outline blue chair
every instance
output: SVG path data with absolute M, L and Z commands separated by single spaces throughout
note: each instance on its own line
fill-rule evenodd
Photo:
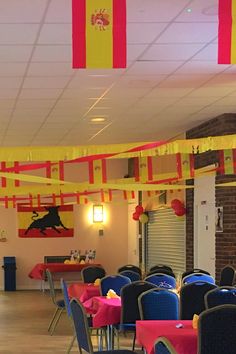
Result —
M 63 293 L 65 305 L 66 311 L 69 319 L 72 320 L 72 315 L 70 305 L 70 300 L 69 298 L 67 285 L 65 281 L 61 277 L 60 283 L 61 281 L 61 288 Z M 73 337 L 69 346 L 67 350 L 67 354 L 69 354 L 72 348 L 76 337 L 75 332 L 73 336 Z
M 223 287 L 221 287 L 213 289 L 206 293 L 204 298 L 205 302 L 205 305 L 207 309 L 221 305 L 228 304 L 232 304 L 236 305 L 236 288 L 227 286 Z
M 175 350 L 170 342 L 167 338 L 163 337 L 159 337 L 157 341 L 155 342 L 154 347 L 154 354 L 178 354 Z
M 66 310 L 65 303 L 64 299 L 57 300 L 55 291 L 54 287 L 54 284 L 51 272 L 50 273 L 49 269 L 46 269 L 45 273 L 49 284 L 50 295 L 53 303 L 56 308 L 52 318 L 48 327 L 48 331 L 50 334 L 51 335 L 53 334 L 61 316 L 64 311 Z
M 176 279 L 171 276 L 164 274 L 160 273 L 156 273 L 151 275 L 150 275 L 145 278 L 145 281 L 147 281 L 151 283 L 156 285 L 156 286 L 161 288 L 172 289 L 176 288 Z
M 131 281 L 129 278 L 119 274 L 117 275 L 113 275 L 107 276 L 102 278 L 100 282 L 100 288 L 101 294 L 102 296 L 106 296 L 109 290 L 111 289 L 115 291 L 117 295 L 120 295 L 120 290 L 121 292 L 122 287 L 132 282 Z
M 130 354 L 134 353 L 133 351 L 129 350 L 114 350 L 98 351 L 94 352 L 89 331 L 88 321 L 87 320 L 87 316 L 83 306 L 78 300 L 74 299 L 72 299 L 70 303 L 73 321 L 77 340 L 79 348 L 80 350 L 80 348 L 84 350 L 88 353 L 91 354 L 95 353 L 106 354 Z
M 193 268 L 193 269 L 186 271 L 182 273 L 182 279 L 187 276 L 191 274 L 198 273 L 200 273 L 210 275 L 210 273 L 209 272 L 199 268 Z
M 130 282 L 141 280 L 141 277 L 139 273 L 129 270 L 126 270 L 119 273 L 119 274 L 127 277 L 132 281 Z
M 177 294 L 172 291 L 164 289 L 158 288 L 156 289 L 152 289 L 145 292 L 140 295 L 138 299 L 139 309 L 141 320 L 177 320 L 179 317 L 179 299 Z
M 134 350 L 135 345 L 136 333 L 136 320 L 140 320 L 140 316 L 138 304 L 138 298 L 140 294 L 150 289 L 156 288 L 156 285 L 143 281 L 135 281 L 123 287 L 121 291 L 121 319 L 119 329 L 122 331 L 130 331 L 134 332 L 133 343 L 132 349 Z
M 207 282 L 213 284 L 215 284 L 215 281 L 213 277 L 209 275 L 201 273 L 195 273 L 184 277 L 182 280 L 182 283 L 185 284 L 186 284 L 198 281 Z
M 122 265 L 119 269 L 118 267 L 118 273 L 125 271 L 125 270 L 129 270 L 137 273 L 141 275 L 140 276 L 142 275 L 142 271 L 141 270 L 138 266 L 131 264 L 127 264 L 123 266 Z

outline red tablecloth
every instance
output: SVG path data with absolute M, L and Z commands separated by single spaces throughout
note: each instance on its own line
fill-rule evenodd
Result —
M 93 284 L 79 283 L 74 283 L 68 286 L 68 293 L 70 298 L 75 298 L 79 299 L 82 303 L 88 300 L 93 297 L 101 295 L 100 294 L 100 287 Z
M 172 345 L 175 349 L 178 354 L 197 354 L 197 330 L 192 328 L 192 321 L 188 320 L 176 320 L 156 321 L 146 320 L 144 321 L 136 321 L 136 334 L 137 342 L 145 348 L 148 354 L 154 354 L 154 344 L 158 337 L 166 337 L 170 341 Z M 183 328 L 176 328 L 176 325 L 180 323 L 183 324 Z
M 33 279 L 40 279 L 40 280 L 44 279 L 44 273 L 46 269 L 49 269 L 52 273 L 63 272 L 76 272 L 80 271 L 84 268 L 92 265 L 101 266 L 100 264 L 89 264 L 91 263 L 83 264 L 74 264 L 54 263 L 39 263 L 34 266 L 34 267 L 30 272 L 28 276 Z
M 121 302 L 120 298 L 116 298 L 106 299 L 108 298 L 101 296 L 97 296 L 99 297 L 94 297 L 83 303 L 84 306 L 87 312 L 90 313 L 94 314 L 93 319 L 93 326 L 95 327 L 99 327 L 116 324 L 120 323 L 121 311 Z

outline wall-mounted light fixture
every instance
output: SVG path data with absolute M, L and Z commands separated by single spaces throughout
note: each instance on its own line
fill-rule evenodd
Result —
M 93 222 L 96 223 L 98 222 L 101 223 L 103 222 L 103 216 L 104 218 L 103 211 L 103 205 L 97 204 L 98 205 L 93 205 Z

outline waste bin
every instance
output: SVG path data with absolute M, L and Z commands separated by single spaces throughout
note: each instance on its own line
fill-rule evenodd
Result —
M 16 257 L 3 257 L 3 264 L 2 268 L 4 269 L 4 290 L 7 291 L 15 291 L 16 289 Z

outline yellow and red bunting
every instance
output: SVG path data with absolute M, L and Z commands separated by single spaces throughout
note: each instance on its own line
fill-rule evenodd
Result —
M 19 162 L 15 161 L 16 162 L 7 162 L 3 161 L 2 163 L 1 161 L 1 172 L 8 172 L 9 169 L 14 169 L 14 173 L 19 173 Z M 9 179 L 5 178 L 7 177 L 2 177 L 1 180 L 1 185 L 3 188 L 10 187 L 19 187 L 20 183 L 20 181 L 16 179 L 17 180 Z
M 76 203 L 79 204 L 86 204 L 88 203 L 88 199 L 86 194 L 82 194 L 78 193 L 76 195 Z
M 181 179 L 189 179 L 194 178 L 194 158 L 193 154 L 183 154 L 177 153 L 176 156 L 177 170 L 178 178 Z
M 218 64 L 236 64 L 236 0 L 219 0 L 219 4 L 218 15 L 219 19 L 218 34 Z
M 229 149 L 225 150 L 220 150 L 219 153 L 219 169 L 218 169 L 221 174 L 236 174 L 236 149 Z
M 134 158 L 134 169 L 135 181 L 145 182 L 152 181 L 153 179 L 152 159 L 152 157 L 147 156 L 149 157 L 144 157 Z
M 106 202 L 111 202 L 112 200 L 112 190 L 108 189 L 110 190 L 106 190 L 102 189 L 101 192 L 101 202 L 108 203 Z
M 64 181 L 64 162 L 62 161 L 50 163 L 52 162 L 48 161 L 46 163 L 46 176 L 47 178 L 58 179 L 62 181 Z
M 126 200 L 135 199 L 135 192 L 133 191 L 124 190 L 123 193 L 124 199 Z
M 126 68 L 126 0 L 72 0 L 72 36 L 73 68 Z
M 73 237 L 74 233 L 73 226 L 74 222 L 73 217 L 73 206 L 70 205 L 57 207 L 57 212 L 61 222 L 66 228 L 66 229 L 61 226 L 63 225 L 58 225 L 58 222 L 53 223 L 54 218 L 52 217 L 50 222 L 46 221 L 45 218 L 48 219 L 49 212 L 48 208 L 52 208 L 52 206 L 44 207 L 31 207 L 20 205 L 17 206 L 18 224 L 19 229 L 18 236 L 22 238 L 54 238 L 69 237 Z M 57 230 L 57 231 L 53 228 L 54 226 Z M 43 229 L 43 232 L 40 231 Z
M 89 183 L 92 184 L 101 183 L 105 183 L 107 182 L 106 167 L 106 160 L 104 159 L 100 160 L 97 160 L 89 161 L 88 166 L 89 164 Z

